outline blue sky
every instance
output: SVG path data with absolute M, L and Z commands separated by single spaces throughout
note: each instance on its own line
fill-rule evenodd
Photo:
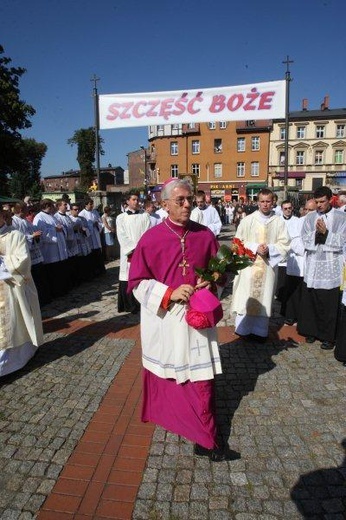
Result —
M 136 0 L 0 0 L 0 43 L 5 49 L 4 55 L 12 59 L 12 65 L 24 67 L 27 71 L 20 81 L 21 97 L 36 109 L 36 115 L 32 119 L 32 127 L 25 135 L 47 144 L 48 150 L 42 165 L 42 176 L 57 174 L 79 166 L 76 160 L 77 149 L 67 145 L 67 139 L 72 136 L 75 130 L 93 125 L 92 75 L 96 74 L 100 78 L 98 89 L 100 94 L 155 91 L 215 87 L 283 79 L 286 67 L 282 63 L 288 54 L 294 62 L 291 66 L 291 110 L 300 110 L 302 98 L 308 98 L 310 109 L 318 109 L 326 94 L 330 94 L 330 108 L 346 107 L 345 28 L 346 0 L 249 0 L 245 2 L 226 0 L 213 1 L 205 0 L 153 0 L 147 2 Z M 101 166 L 114 165 L 127 166 L 126 153 L 147 144 L 147 128 L 105 130 L 100 133 L 104 140 L 105 155 L 101 157 Z

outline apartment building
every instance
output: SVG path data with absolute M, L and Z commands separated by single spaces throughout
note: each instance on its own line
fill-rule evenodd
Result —
M 313 192 L 318 186 L 328 185 L 333 189 L 346 188 L 346 108 L 330 109 L 329 104 L 329 96 L 325 96 L 324 100 L 319 110 L 308 110 L 308 101 L 304 99 L 302 105 L 302 110 L 290 113 L 289 120 L 288 151 L 288 170 L 287 175 L 289 189 L 305 192 Z M 269 149 L 269 185 L 279 189 L 284 183 L 285 145 L 285 120 L 274 120 Z
M 241 196 L 254 197 L 259 189 L 267 185 L 269 146 L 269 139 L 272 128 L 272 120 L 255 121 L 199 123 L 153 126 L 149 127 L 149 148 L 147 152 L 146 167 L 150 180 L 162 185 L 167 179 L 187 173 L 197 179 L 198 188 L 203 190 L 212 198 L 223 198 L 227 200 L 237 200 Z

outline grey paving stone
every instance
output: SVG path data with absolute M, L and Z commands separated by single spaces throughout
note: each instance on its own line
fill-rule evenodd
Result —
M 207 458 L 195 458 L 191 443 L 157 426 L 133 513 L 133 520 L 224 520 L 297 520 L 302 518 L 336 520 L 346 517 L 345 486 L 346 479 L 345 450 L 340 444 L 346 436 L 344 418 L 346 402 L 345 371 L 331 356 L 317 346 L 272 340 L 261 346 L 235 339 L 219 346 L 224 373 L 216 378 L 216 400 L 219 425 L 231 448 L 241 452 L 241 459 L 231 462 L 213 463 Z M 45 335 L 46 343 L 25 370 L 0 382 L 3 408 L 0 414 L 0 517 L 5 514 L 23 520 L 34 518 L 42 500 L 49 494 L 69 455 L 80 438 L 125 358 L 133 346 L 132 341 L 90 336 L 84 332 L 70 335 L 56 331 Z M 124 326 L 138 322 L 138 317 L 116 314 L 116 279 L 112 270 L 119 262 L 108 265 L 109 273 L 104 279 L 86 285 L 66 299 L 60 299 L 44 309 L 44 315 L 69 321 L 78 317 L 88 322 L 115 319 Z M 231 285 L 225 288 L 222 301 L 225 313 L 221 326 L 234 324 L 233 317 L 229 317 Z M 275 302 L 271 326 L 282 327 L 282 321 Z M 97 301 L 93 302 L 87 296 L 89 292 L 97 295 Z M 12 489 L 1 489 L 4 480 Z

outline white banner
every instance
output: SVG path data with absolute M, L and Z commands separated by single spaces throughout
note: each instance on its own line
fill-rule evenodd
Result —
M 285 118 L 285 80 L 237 86 L 203 89 L 161 92 L 99 95 L 99 107 L 100 129 L 131 127 L 156 125 L 222 121 L 270 119 Z

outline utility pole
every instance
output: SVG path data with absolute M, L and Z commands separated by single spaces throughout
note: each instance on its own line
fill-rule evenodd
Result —
M 100 154 L 99 131 L 99 109 L 97 83 L 100 79 L 95 75 L 89 80 L 94 83 L 93 91 L 94 105 L 94 119 L 95 141 L 95 157 L 96 167 L 97 185 L 99 191 L 100 189 Z
M 284 173 L 284 200 L 288 199 L 287 198 L 288 188 L 288 169 L 289 159 L 288 155 L 289 149 L 288 150 L 289 138 L 289 112 L 290 90 L 290 84 L 291 78 L 290 74 L 289 65 L 295 61 L 290 60 L 287 54 L 286 60 L 281 63 L 286 64 L 286 71 L 285 75 L 286 85 L 285 111 L 285 150 Z

